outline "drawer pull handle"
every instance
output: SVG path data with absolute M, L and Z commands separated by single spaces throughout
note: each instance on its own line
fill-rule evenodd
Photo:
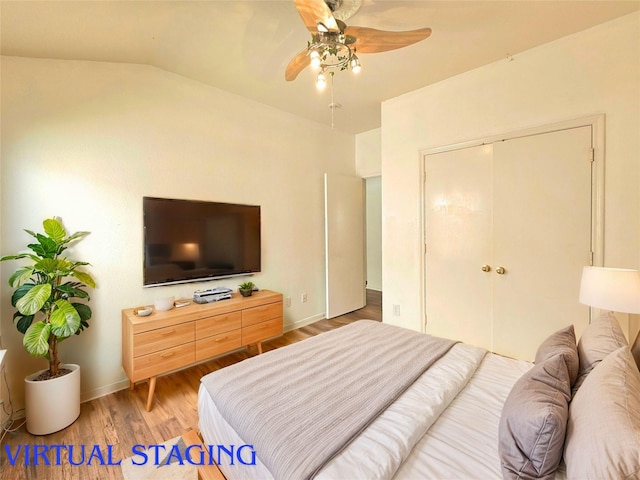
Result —
M 161 332 L 162 337 L 163 336 L 167 336 L 172 334 L 175 333 L 175 330 L 171 330 L 169 331 Z
M 227 339 L 228 338 L 226 335 L 225 337 L 217 338 L 213 341 L 217 342 L 221 342 Z
M 168 352 L 161 354 L 161 357 L 164 358 L 168 358 L 176 354 L 174 353 L 176 352 Z

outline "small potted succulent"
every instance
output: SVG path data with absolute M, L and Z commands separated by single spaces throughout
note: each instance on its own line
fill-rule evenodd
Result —
M 246 281 L 239 285 L 239 290 L 240 294 L 244 297 L 248 297 L 252 295 L 254 287 L 254 283 L 250 281 Z

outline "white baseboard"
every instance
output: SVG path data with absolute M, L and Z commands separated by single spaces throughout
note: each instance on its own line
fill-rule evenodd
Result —
M 286 332 L 299 328 L 306 326 L 317 321 L 325 319 L 326 317 L 324 312 L 313 316 L 298 320 L 294 322 L 288 323 L 283 324 L 283 331 Z
M 85 392 L 81 392 L 81 404 L 97 398 L 129 388 L 129 379 L 125 378 L 123 380 Z

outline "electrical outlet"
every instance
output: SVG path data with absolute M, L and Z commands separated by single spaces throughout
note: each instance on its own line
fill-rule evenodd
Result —
M 285 297 L 285 306 L 287 307 L 291 307 L 291 297 Z
M 394 304 L 393 307 L 393 315 L 396 316 L 400 316 L 400 305 L 396 304 Z
M 301 301 L 302 303 L 306 303 L 307 301 L 307 293 L 302 293 L 301 296 Z

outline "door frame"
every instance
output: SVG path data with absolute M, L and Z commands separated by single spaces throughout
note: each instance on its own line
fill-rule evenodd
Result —
M 420 187 L 420 225 L 421 239 L 420 286 L 421 332 L 426 333 L 427 318 L 426 311 L 426 215 L 425 207 L 426 193 L 426 157 L 430 155 L 493 143 L 522 137 L 538 135 L 575 128 L 591 126 L 593 155 L 591 167 L 591 249 L 593 257 L 591 264 L 595 266 L 604 266 L 604 171 L 605 149 L 605 114 L 598 114 L 540 126 L 485 137 L 467 141 L 427 148 L 420 151 L 420 175 L 422 180 Z

